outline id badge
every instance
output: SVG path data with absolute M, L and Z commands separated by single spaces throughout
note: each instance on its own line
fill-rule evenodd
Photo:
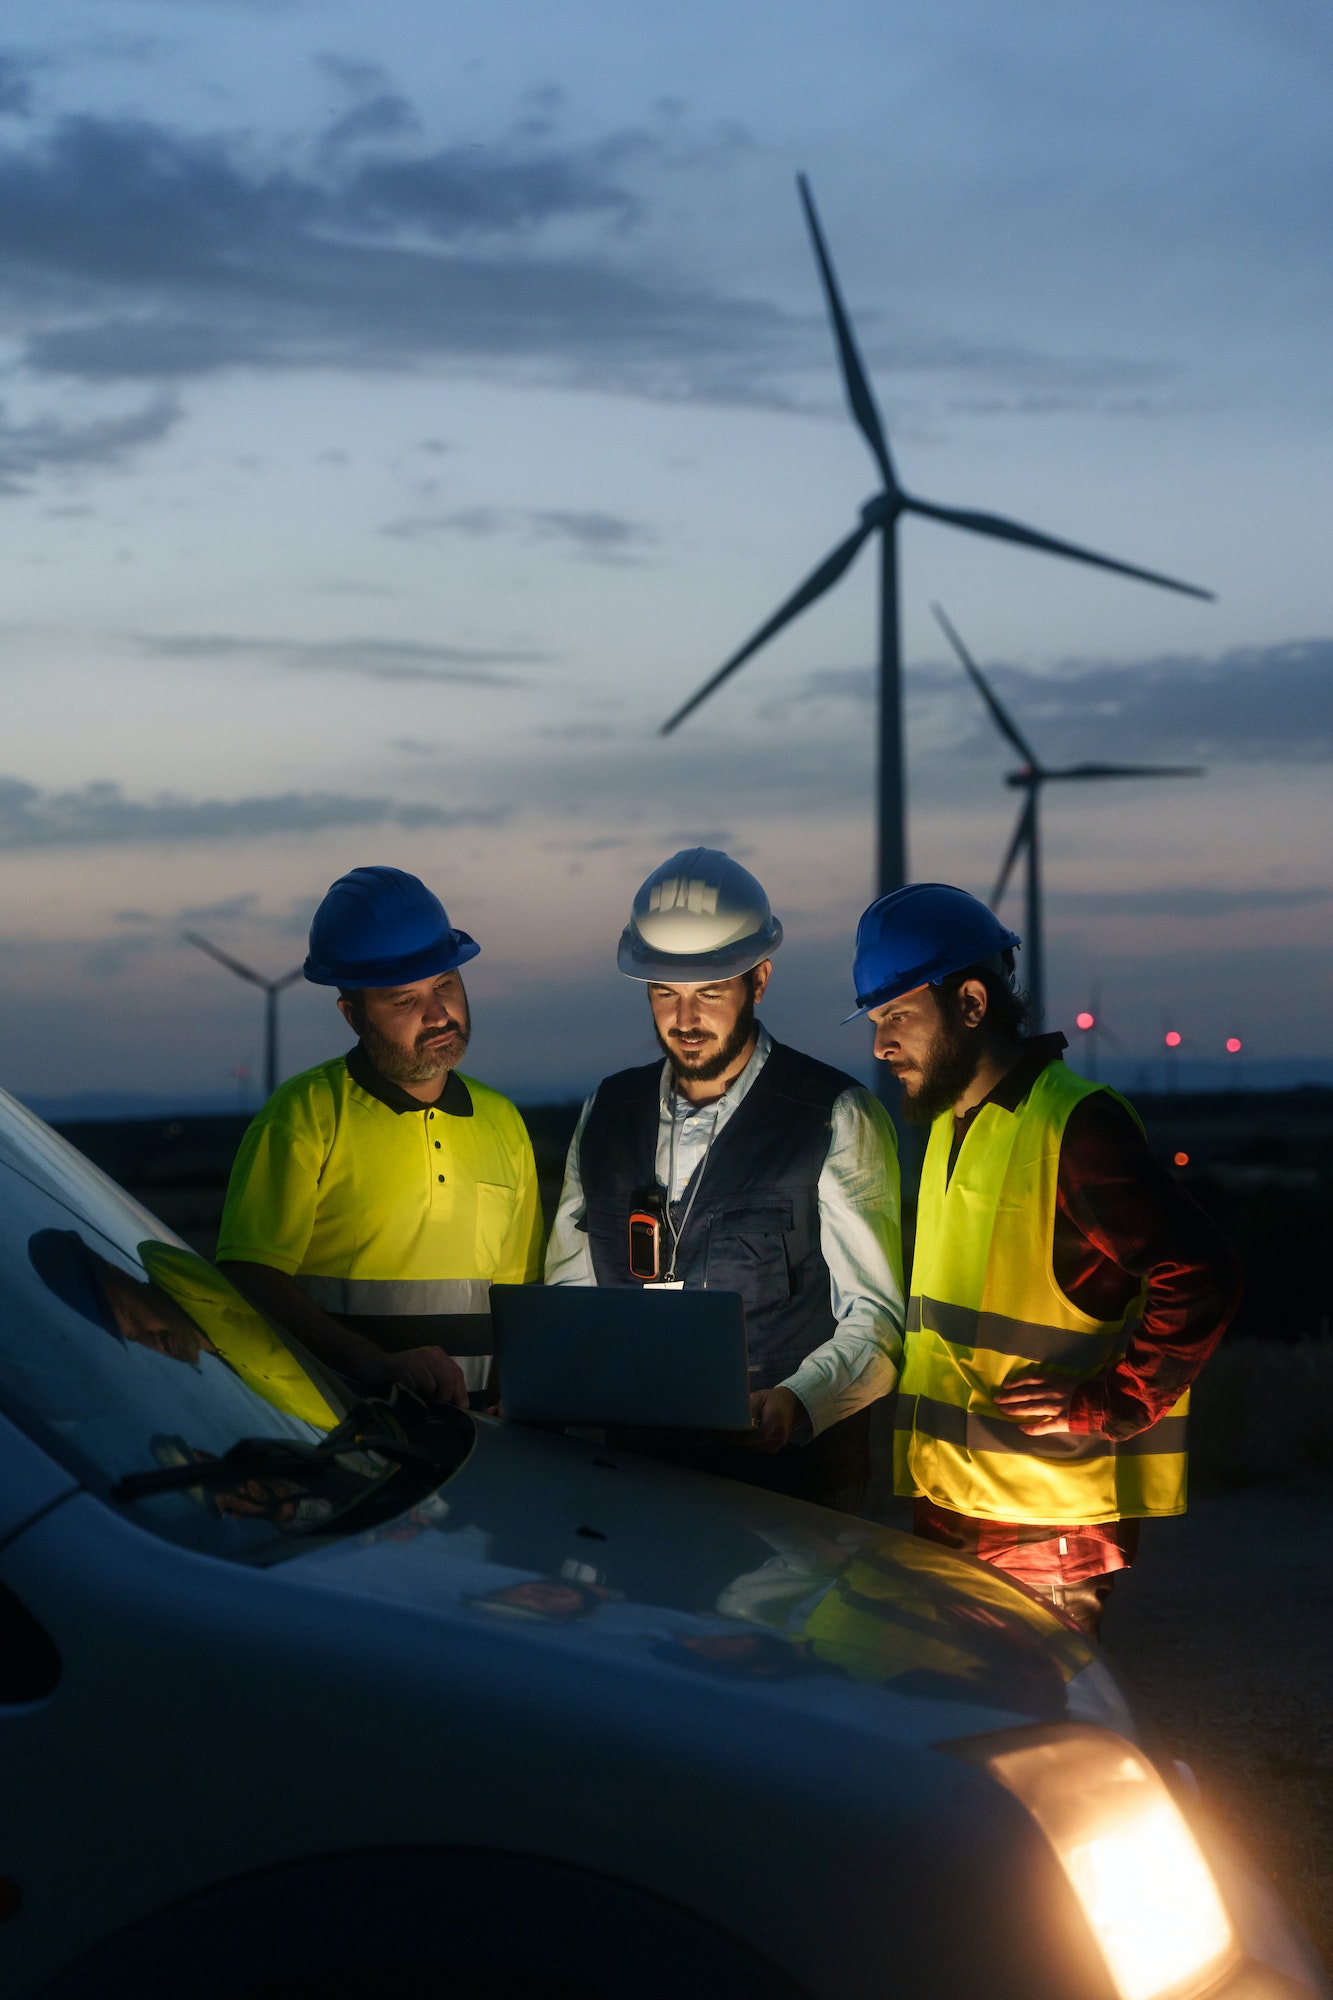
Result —
M 643 1290 L 684 1290 L 684 1281 L 678 1280 L 656 1280 L 644 1282 Z

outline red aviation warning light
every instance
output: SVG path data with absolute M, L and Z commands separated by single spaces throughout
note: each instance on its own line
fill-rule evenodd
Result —
M 1227 1038 L 1225 1043 L 1225 1047 L 1228 1054 L 1236 1055 L 1242 1051 L 1242 1042 L 1240 1038 L 1234 1036 Z
M 1177 1151 L 1173 1156 L 1173 1164 L 1178 1168 L 1183 1168 L 1189 1164 L 1190 1157 L 1188 1153 L 1183 1151 Z
M 1076 1025 L 1080 1030 L 1089 1031 L 1096 1025 L 1095 1016 L 1090 1012 L 1085 1010 L 1078 1013 L 1076 1017 Z
M 1182 1043 L 1182 1036 L 1178 1031 L 1168 1030 L 1164 1036 L 1165 1046 L 1169 1049 L 1178 1049 Z

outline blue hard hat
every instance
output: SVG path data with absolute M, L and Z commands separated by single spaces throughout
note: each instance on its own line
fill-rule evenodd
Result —
M 845 1021 L 857 1019 L 871 1009 L 925 985 L 937 985 L 950 974 L 984 962 L 1020 944 L 1019 935 L 1005 928 L 987 906 L 960 888 L 936 883 L 915 883 L 879 898 L 865 911 L 858 926 L 854 962 L 857 1008 Z
M 475 957 L 481 948 L 464 932 L 452 928 L 442 902 L 415 876 L 389 866 L 356 867 L 333 883 L 316 912 L 309 932 L 309 954 L 302 970 L 307 981 L 350 989 L 402 986 L 452 970 Z

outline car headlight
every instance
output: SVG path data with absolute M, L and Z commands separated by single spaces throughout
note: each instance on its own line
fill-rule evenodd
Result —
M 941 1746 L 981 1766 L 1024 1804 L 1054 1849 L 1104 1957 L 1121 2000 L 1182 2000 L 1218 1980 L 1241 1955 L 1236 1935 L 1207 1861 L 1159 1774 L 1139 1750 L 1123 1738 L 1096 1727 L 1076 1724 L 1011 1731 Z

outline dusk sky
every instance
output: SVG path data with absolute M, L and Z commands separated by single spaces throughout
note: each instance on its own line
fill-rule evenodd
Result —
M 571 1096 L 650 1049 L 642 991 L 616 974 L 615 945 L 637 882 L 677 846 L 723 844 L 763 879 L 787 931 L 766 1011 L 779 1034 L 865 1073 L 867 1032 L 846 1028 L 854 921 L 872 893 L 874 563 L 869 557 L 668 742 L 654 729 L 850 529 L 878 478 L 846 410 L 793 177 L 808 172 L 907 487 L 934 501 L 988 509 L 1217 591 L 1213 605 L 915 520 L 902 527 L 912 874 L 988 892 L 1017 808 L 1003 747 L 928 613 L 937 598 L 1045 756 L 1203 762 L 1204 779 L 1053 789 L 1046 810 L 1050 1024 L 1065 1027 L 1095 989 L 1132 1060 L 1153 1057 L 1169 1020 L 1200 1059 L 1240 1034 L 1247 1065 L 1329 1066 L 1333 607 L 1330 603 L 1333 13 L 1321 0 L 1008 0 L 676 0 L 671 9 L 539 0 L 8 0 L 0 65 L 0 655 L 5 721 L 0 768 L 0 1082 L 39 1101 L 122 1091 L 181 1105 L 237 1097 L 236 1065 L 260 1066 L 260 998 L 181 940 L 191 926 L 269 974 L 298 964 L 315 902 L 346 867 L 384 861 L 422 873 L 484 949 L 468 975 L 477 1025 L 468 1068 L 522 1098 Z M 330 994 L 300 985 L 283 998 L 287 1071 L 347 1046 Z

